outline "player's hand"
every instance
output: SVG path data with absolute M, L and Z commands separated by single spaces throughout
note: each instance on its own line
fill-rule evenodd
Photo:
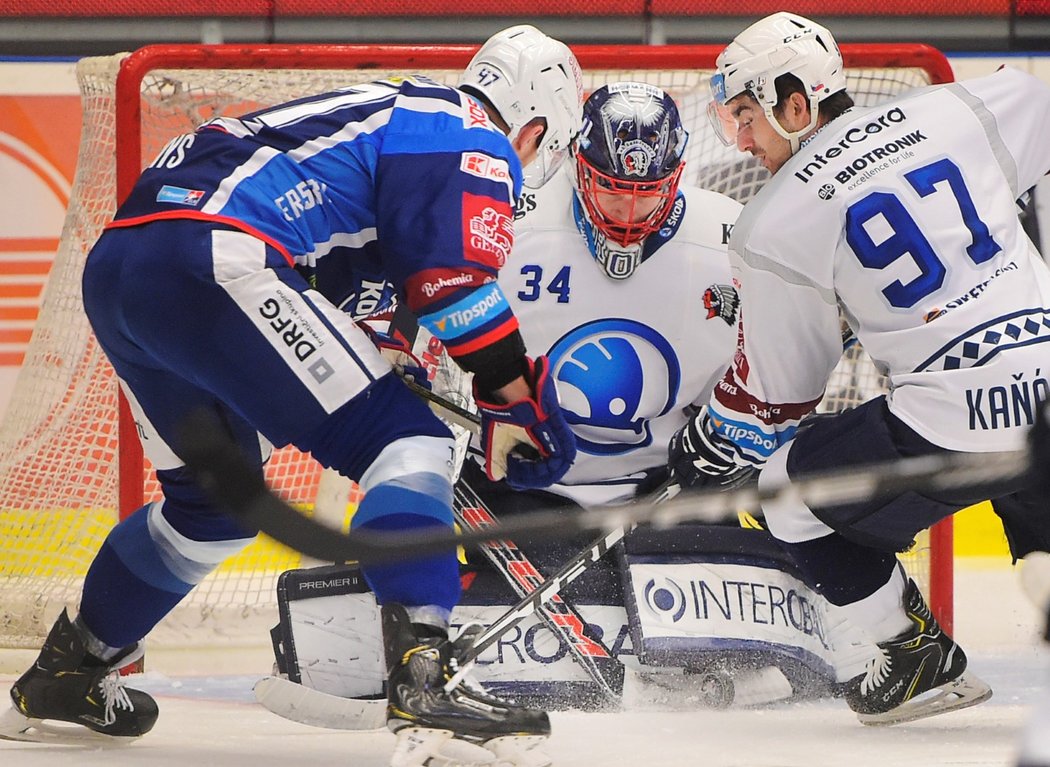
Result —
M 544 355 L 527 361 L 528 369 L 525 377 L 533 396 L 504 404 L 494 402 L 491 395 L 475 390 L 474 395 L 481 419 L 481 439 L 484 452 L 486 474 L 494 481 L 505 478 L 510 487 L 518 490 L 547 487 L 559 481 L 569 469 L 576 456 L 575 438 L 560 408 L 554 383 L 549 374 L 549 362 Z
M 399 339 L 379 332 L 365 321 L 356 323 L 363 330 L 387 361 L 394 367 L 395 371 L 400 377 L 410 379 L 415 383 L 432 390 L 427 367 L 411 350 L 408 345 Z
M 693 488 L 717 486 L 734 486 L 744 483 L 754 470 L 750 467 L 741 467 L 732 457 L 732 445 L 715 430 L 706 406 L 674 435 L 669 444 L 668 466 L 674 479 L 684 488 Z

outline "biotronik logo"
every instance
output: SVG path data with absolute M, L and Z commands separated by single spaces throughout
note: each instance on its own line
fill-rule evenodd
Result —
M 676 401 L 681 379 L 679 360 L 667 340 L 652 328 L 637 321 L 625 319 L 604 319 L 587 323 L 569 332 L 556 342 L 548 353 L 562 408 L 576 435 L 578 449 L 588 453 L 602 455 L 623 454 L 652 444 L 652 437 L 648 421 L 667 413 Z
M 643 590 L 645 602 L 654 615 L 663 622 L 670 623 L 678 622 L 684 615 L 686 608 L 685 594 L 680 586 L 669 578 L 662 577 L 650 579 Z

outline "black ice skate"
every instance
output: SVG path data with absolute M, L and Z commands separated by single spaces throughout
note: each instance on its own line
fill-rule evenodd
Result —
M 12 708 L 0 716 L 0 737 L 17 740 L 76 740 L 90 734 L 67 726 L 49 726 L 44 719 L 81 725 L 94 733 L 119 738 L 134 738 L 142 735 L 152 728 L 158 716 L 158 709 L 154 700 L 146 693 L 124 687 L 117 669 L 130 661 L 138 645 L 129 646 L 117 658 L 105 665 L 94 663 L 64 610 L 51 630 L 35 663 L 17 681 L 11 689 Z
M 461 657 L 472 637 L 468 635 L 453 643 L 443 636 L 428 636 L 427 628 L 411 624 L 405 608 L 394 603 L 382 607 L 382 625 L 388 672 L 387 727 L 399 736 L 392 763 L 392 767 L 491 764 L 494 755 L 509 767 L 545 767 L 551 763 L 549 758 L 536 748 L 551 732 L 547 712 L 527 709 L 487 694 L 477 686 L 465 681 L 446 690 L 446 685 L 459 669 L 457 658 Z
M 905 608 L 913 626 L 911 631 L 899 638 L 879 643 L 877 656 L 868 662 L 866 672 L 847 683 L 846 700 L 864 725 L 888 725 L 911 721 L 979 704 L 991 697 L 992 691 L 986 683 L 971 674 L 964 674 L 967 662 L 963 650 L 941 630 L 914 582 L 909 580 L 904 596 Z

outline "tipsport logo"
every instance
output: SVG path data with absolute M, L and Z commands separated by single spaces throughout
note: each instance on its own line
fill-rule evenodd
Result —
M 624 319 L 604 319 L 587 323 L 572 330 L 556 342 L 548 352 L 553 376 L 557 384 L 562 409 L 576 436 L 578 450 L 595 455 L 620 455 L 651 445 L 652 437 L 649 421 L 667 413 L 677 400 L 681 379 L 681 371 L 677 356 L 668 341 L 654 329 L 637 321 Z
M 686 598 L 683 589 L 674 581 L 669 578 L 662 577 L 650 579 L 643 590 L 645 603 L 655 616 L 663 622 L 676 623 L 681 620 L 685 613 L 686 607 Z

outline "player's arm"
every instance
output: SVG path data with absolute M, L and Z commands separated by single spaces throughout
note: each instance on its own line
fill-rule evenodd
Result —
M 504 475 L 513 487 L 546 487 L 562 478 L 575 458 L 575 440 L 561 413 L 546 358 L 528 358 L 518 322 L 496 279 L 513 246 L 513 202 L 520 187 L 521 167 L 503 137 L 494 138 L 468 150 L 393 154 L 381 158 L 377 175 L 378 210 L 386 211 L 376 223 L 388 270 L 419 322 L 441 341 L 456 363 L 474 375 L 474 393 L 482 418 L 482 438 L 488 474 L 496 480 Z M 533 449 L 521 450 L 522 443 Z
M 673 437 L 669 451 L 669 465 L 676 476 L 685 486 L 726 482 L 739 477 L 741 472 L 761 467 L 771 454 L 793 437 L 802 418 L 814 409 L 823 395 L 825 384 L 841 354 L 841 334 L 837 307 L 832 290 L 752 252 L 738 259 L 741 303 L 737 347 L 732 363 L 716 386 L 709 402 Z
M 1050 137 L 1044 127 L 1050 119 L 1050 87 L 1039 78 L 1008 66 L 988 76 L 962 82 L 949 86 L 966 93 L 965 100 L 984 126 L 994 150 L 1005 150 L 1006 158 L 999 154 L 1001 167 L 1017 198 L 1039 182 L 1050 170 Z

